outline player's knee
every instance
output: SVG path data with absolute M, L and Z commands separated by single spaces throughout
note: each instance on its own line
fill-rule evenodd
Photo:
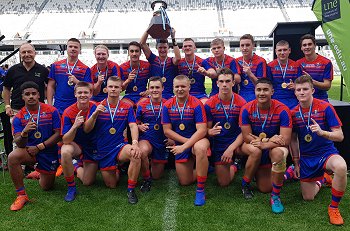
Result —
M 179 184 L 182 186 L 187 186 L 192 184 L 194 182 L 190 179 L 179 178 Z
M 141 158 L 136 158 L 132 156 L 130 158 L 130 163 L 136 165 L 141 165 Z
M 16 156 L 16 152 L 11 152 L 8 156 L 8 164 L 9 166 L 13 166 L 19 164 L 19 159 L 17 155 Z
M 315 197 L 315 195 L 309 194 L 303 194 L 302 197 L 303 195 L 303 200 L 308 201 L 313 201 Z
M 230 184 L 230 180 L 225 178 L 218 178 L 218 185 L 221 187 L 226 187 Z
M 117 183 L 113 181 L 114 182 L 110 181 L 109 182 L 105 182 L 106 187 L 110 188 L 111 189 L 117 188 L 116 187 Z
M 82 182 L 84 186 L 90 186 L 94 184 L 94 179 L 87 178 L 83 178 Z
M 73 155 L 74 151 L 74 147 L 71 145 L 63 145 L 61 149 L 61 156 L 62 160 L 64 158 L 70 157 L 70 159 Z
M 207 151 L 208 147 L 205 145 L 195 145 L 194 147 L 194 151 L 196 154 L 196 156 L 206 157 L 207 155 Z
M 346 176 L 347 171 L 347 167 L 345 163 L 340 163 L 342 164 L 339 164 L 334 167 L 334 171 L 333 172 L 338 176 Z

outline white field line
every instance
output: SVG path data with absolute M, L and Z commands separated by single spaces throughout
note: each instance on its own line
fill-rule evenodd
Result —
M 178 182 L 177 182 L 175 170 L 171 170 L 169 176 L 167 197 L 163 214 L 163 231 L 172 231 L 176 230 L 176 213 L 179 197 L 179 189 Z

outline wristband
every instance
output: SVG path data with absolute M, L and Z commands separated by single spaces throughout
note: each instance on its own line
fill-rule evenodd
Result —
M 22 138 L 27 138 L 28 137 L 28 133 L 27 132 L 23 132 L 22 130 L 21 135 Z
M 172 41 L 173 46 L 177 46 L 177 43 L 175 38 L 173 38 Z

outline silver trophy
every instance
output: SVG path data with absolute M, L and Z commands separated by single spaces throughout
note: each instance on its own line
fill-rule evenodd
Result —
M 154 12 L 149 27 L 147 31 L 150 36 L 155 39 L 166 39 L 170 36 L 171 30 L 170 21 L 165 11 L 167 7 L 167 6 L 166 2 L 162 1 L 153 1 L 151 5 L 152 9 Z

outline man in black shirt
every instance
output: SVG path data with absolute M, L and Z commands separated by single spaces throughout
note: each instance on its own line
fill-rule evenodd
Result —
M 14 116 L 15 112 L 20 109 L 24 106 L 24 102 L 21 95 L 20 87 L 23 83 L 28 81 L 32 81 L 39 85 L 40 92 L 40 102 L 44 102 L 45 96 L 45 84 L 47 84 L 49 71 L 43 66 L 35 62 L 35 57 L 36 53 L 35 49 L 33 45 L 29 43 L 25 43 L 20 46 L 19 52 L 20 56 L 22 62 L 11 67 L 8 71 L 5 77 L 4 82 L 4 87 L 3 94 L 6 112 L 7 115 L 11 117 Z M 11 97 L 11 103 L 9 102 Z

